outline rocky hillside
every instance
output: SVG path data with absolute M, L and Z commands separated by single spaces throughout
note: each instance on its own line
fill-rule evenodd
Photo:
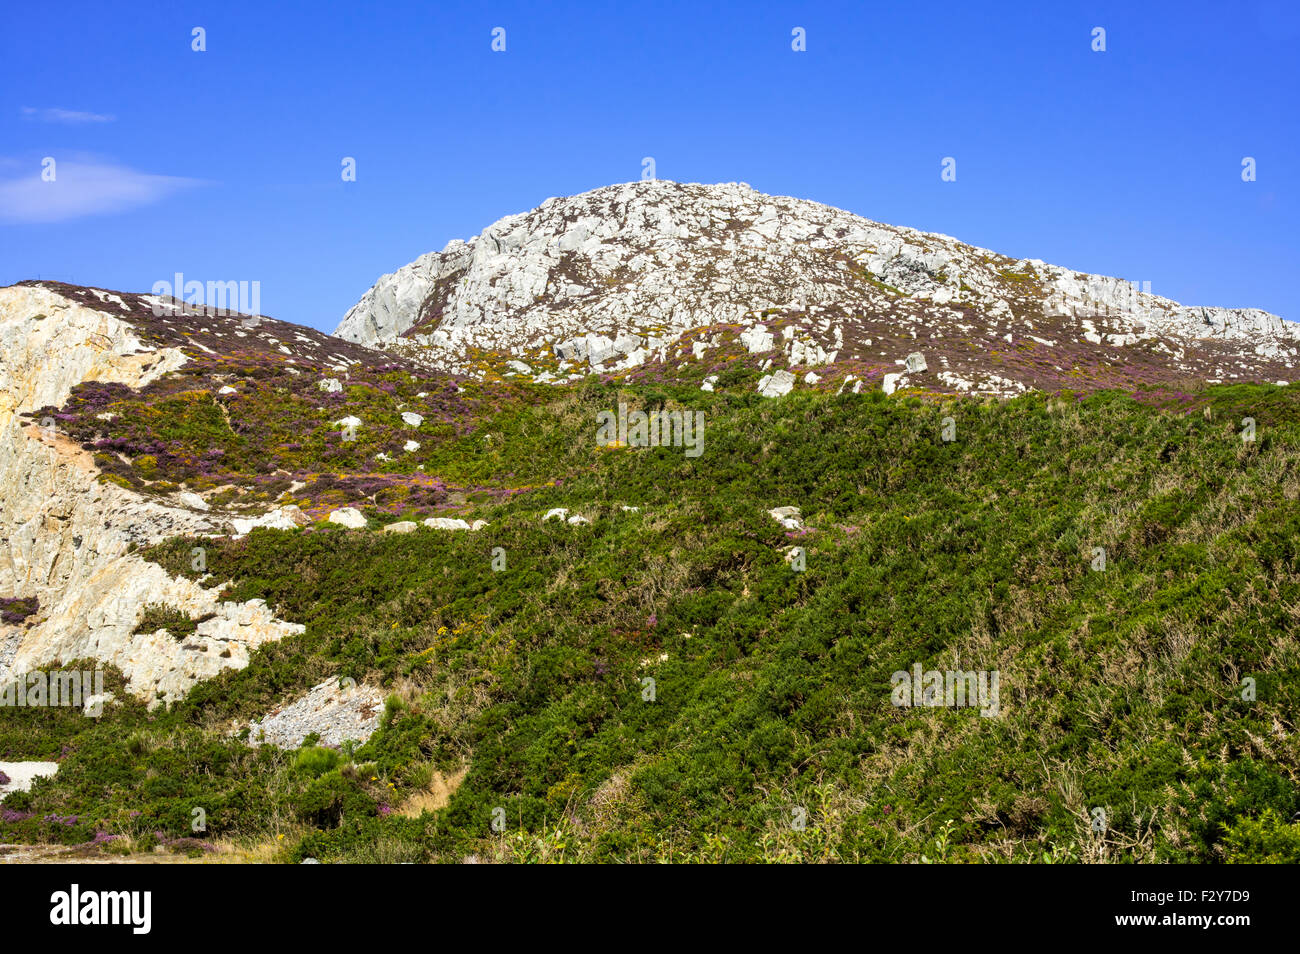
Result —
M 241 350 L 240 339 L 260 342 L 250 350 L 279 349 L 270 328 L 245 330 L 231 317 L 225 332 L 181 309 L 159 317 L 147 297 L 53 284 L 24 283 L 0 291 L 0 593 L 7 600 L 24 600 L 29 611 L 0 623 L 0 681 L 48 665 L 89 658 L 119 668 L 135 693 L 147 701 L 183 695 L 195 682 L 227 668 L 245 665 L 258 644 L 301 629 L 274 618 L 263 604 L 219 603 L 215 593 L 172 577 L 135 554 L 140 547 L 179 533 L 230 533 L 233 529 L 194 493 L 140 493 L 126 481 L 109 481 L 92 444 L 81 444 L 68 432 L 77 415 L 61 409 L 75 392 L 131 395 L 158 384 L 221 346 L 227 361 Z M 193 638 L 180 642 L 162 630 L 136 631 L 147 606 L 166 605 L 203 620 Z M 341 362 L 350 346 L 305 332 L 296 343 L 302 353 Z M 120 413 L 104 405 L 92 408 L 107 428 Z M 152 441 L 161 436 L 154 421 Z
M 152 296 L 32 281 L 0 290 L 0 691 L 39 669 L 105 667 L 107 696 L 95 712 L 8 703 L 0 713 L 0 841 L 81 844 L 87 852 L 238 851 L 282 861 L 1300 861 L 1300 738 L 1293 727 L 1300 686 L 1300 398 L 1293 327 L 1260 312 L 1189 309 L 1104 282 L 743 188 L 641 183 L 555 201 L 385 278 L 343 323 L 351 341 L 261 316 L 219 314 Z M 978 699 L 898 693 L 910 674 L 973 685 Z M 602 429 L 638 415 L 660 441 Z
M 262 316 L 217 313 L 170 299 L 48 282 L 27 282 L 0 290 L 0 625 L 0 685 L 26 671 L 88 659 L 120 669 L 128 691 L 150 704 L 179 699 L 202 679 L 246 665 L 260 644 L 302 631 L 301 625 L 279 618 L 259 600 L 224 600 L 219 576 L 203 576 L 205 587 L 167 574 L 138 555 L 142 549 L 179 534 L 235 540 L 262 526 L 287 529 L 319 523 L 359 527 L 425 519 L 436 529 L 480 528 L 475 509 L 556 478 L 518 468 L 508 477 L 496 470 L 500 447 L 471 436 L 480 422 L 516 394 L 509 382 L 491 390 L 331 336 Z M 487 462 L 488 470 L 451 466 L 474 457 Z
M 760 194 L 744 184 L 699 185 L 651 180 L 612 186 L 568 198 L 552 198 L 530 212 L 505 217 L 467 241 L 456 240 L 381 278 L 344 317 L 335 334 L 366 346 L 387 348 L 431 367 L 472 375 L 523 375 L 542 381 L 574 380 L 592 371 L 628 374 L 634 380 L 692 377 L 708 385 L 739 364 L 765 373 L 764 391 L 784 392 L 793 387 L 915 389 L 932 392 L 1009 394 L 1031 389 L 1186 386 L 1215 381 L 1290 379 L 1297 361 L 1300 327 L 1260 310 L 1184 306 L 1116 278 L 1085 274 L 1036 260 L 1015 260 L 941 235 L 881 224 L 811 201 Z

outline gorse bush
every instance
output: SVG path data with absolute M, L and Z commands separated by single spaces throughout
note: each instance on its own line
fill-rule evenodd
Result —
M 537 404 L 507 403 L 429 455 L 430 471 L 454 483 L 513 476 L 522 492 L 470 504 L 490 526 L 476 533 L 425 530 L 399 535 L 321 527 L 208 542 L 207 571 L 231 600 L 262 599 L 307 632 L 260 648 L 247 667 L 199 684 L 185 698 L 151 714 L 128 701 L 92 724 L 35 712 L 3 739 L 7 758 L 34 757 L 66 745 L 60 772 L 21 797 L 21 809 L 186 836 L 193 806 L 206 808 L 210 836 L 262 840 L 290 830 L 283 856 L 291 859 L 727 861 L 1152 861 L 1295 860 L 1300 749 L 1289 727 L 1299 702 L 1300 390 L 1225 386 L 1194 395 L 1194 414 L 1112 393 L 933 402 L 866 395 L 792 394 L 778 401 L 657 384 L 652 395 L 592 382 Z M 379 685 L 392 695 L 378 732 L 348 755 L 313 746 L 288 754 L 229 736 L 229 729 L 336 675 Z M 595 414 L 623 401 L 703 409 L 707 420 L 701 457 L 668 447 L 595 452 Z M 891 674 L 914 668 L 999 673 L 1000 711 L 891 705 Z M 189 539 L 170 540 L 145 554 L 172 573 L 192 577 Z M 804 530 L 788 530 L 765 511 L 799 506 Z M 456 777 L 439 807 L 429 808 L 432 780 Z M 540 518 L 555 506 L 588 518 L 584 525 Z M 1242 417 L 1256 419 L 1256 440 L 1241 440 Z M 807 555 L 802 573 L 786 559 L 793 545 Z M 53 837 L 37 822 L 22 837 Z
M 329 771 L 338 767 L 344 758 L 338 751 L 313 745 L 305 744 L 297 751 L 294 761 L 294 765 L 297 770 L 313 778 L 317 778 Z
M 205 617 L 193 618 L 182 611 L 162 604 L 149 604 L 141 611 L 139 619 L 133 633 L 152 633 L 164 628 L 169 635 L 178 640 L 183 640 L 196 632 L 198 624 L 212 617 L 212 613 Z

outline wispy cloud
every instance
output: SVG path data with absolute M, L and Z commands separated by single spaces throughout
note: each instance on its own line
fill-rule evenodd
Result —
M 114 122 L 116 116 L 109 114 L 102 114 L 58 108 L 46 108 L 22 107 L 22 114 L 29 119 L 47 123 L 77 124 Z
M 41 162 L 20 163 L 11 159 L 0 160 L 0 222 L 18 224 L 59 222 L 94 215 L 118 212 L 157 202 L 188 188 L 205 184 L 203 180 L 146 173 L 121 165 L 92 158 L 68 158 L 55 160 L 53 181 L 45 181 Z

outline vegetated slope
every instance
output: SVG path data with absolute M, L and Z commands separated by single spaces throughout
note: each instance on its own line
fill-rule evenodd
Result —
M 92 379 L 75 386 L 65 405 L 37 408 L 24 415 L 29 422 L 46 424 L 92 453 L 101 478 L 142 494 L 181 503 L 179 492 L 197 494 L 210 507 L 233 514 L 262 513 L 271 503 L 294 503 L 315 518 L 340 505 L 361 505 L 380 513 L 427 514 L 470 493 L 495 494 L 497 487 L 448 487 L 426 467 L 500 402 L 528 388 L 511 382 L 491 389 L 302 327 L 259 316 L 205 314 L 202 308 L 177 304 L 176 314 L 154 315 L 154 297 L 47 283 L 23 283 L 55 291 L 66 300 L 102 310 L 127 323 L 150 347 L 179 349 L 185 363 L 142 388 Z
M 534 210 L 503 218 L 469 241 L 456 240 L 381 278 L 344 317 L 335 333 L 349 340 L 393 350 L 427 365 L 473 376 L 576 380 L 592 370 L 703 383 L 734 368 L 791 372 L 785 387 L 837 390 L 844 387 L 914 388 L 941 393 L 1015 394 L 1027 389 L 1163 387 L 1185 390 L 1188 382 L 1291 380 L 1300 342 L 1298 327 L 1257 309 L 1189 307 L 1151 292 L 1151 275 L 1137 284 L 1026 259 L 1016 260 L 942 235 L 878 223 L 813 201 L 764 195 L 741 183 L 709 185 L 646 181 L 609 186 L 576 196 L 549 199 Z M 927 359 L 923 372 L 903 364 L 913 352 Z
M 1159 405 L 1112 393 L 935 402 L 870 394 L 797 394 L 772 402 L 744 392 L 709 394 L 691 386 L 632 389 L 593 380 L 537 406 L 521 396 L 491 411 L 480 430 L 514 439 L 461 445 L 461 468 L 564 469 L 565 480 L 481 508 L 491 527 L 476 534 L 426 531 L 398 535 L 315 527 L 208 544 L 212 578 L 232 581 L 229 599 L 263 598 L 307 632 L 261 647 L 247 668 L 198 685 L 183 702 L 151 714 L 129 700 L 96 722 L 49 710 L 15 710 L 0 730 L 0 759 L 63 755 L 59 775 L 6 800 L 0 838 L 85 840 L 99 829 L 144 842 L 188 837 L 193 807 L 205 808 L 209 838 L 282 839 L 285 857 L 330 860 L 590 859 L 611 860 L 1299 860 L 1296 731 L 1300 426 L 1295 388 L 1222 386 Z M 329 675 L 377 683 L 392 693 L 380 730 L 357 750 L 247 748 L 227 732 Z M 619 405 L 701 409 L 707 420 L 701 457 L 673 448 L 595 448 L 594 416 Z M 986 719 L 974 708 L 899 708 L 891 704 L 891 674 L 915 666 L 1000 673 L 1000 712 Z M 196 578 L 183 537 L 147 553 L 172 573 Z M 781 506 L 801 507 L 805 530 L 787 530 L 764 511 Z M 589 525 L 541 519 L 551 506 L 588 517 Z M 794 544 L 807 550 L 803 573 L 785 559 Z M 1242 440 L 1244 417 L 1255 421 L 1254 441 Z

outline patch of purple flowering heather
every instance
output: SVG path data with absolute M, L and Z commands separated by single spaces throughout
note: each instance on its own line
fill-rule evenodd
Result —
M 19 625 L 39 611 L 39 601 L 37 597 L 0 598 L 0 621 L 12 625 Z

